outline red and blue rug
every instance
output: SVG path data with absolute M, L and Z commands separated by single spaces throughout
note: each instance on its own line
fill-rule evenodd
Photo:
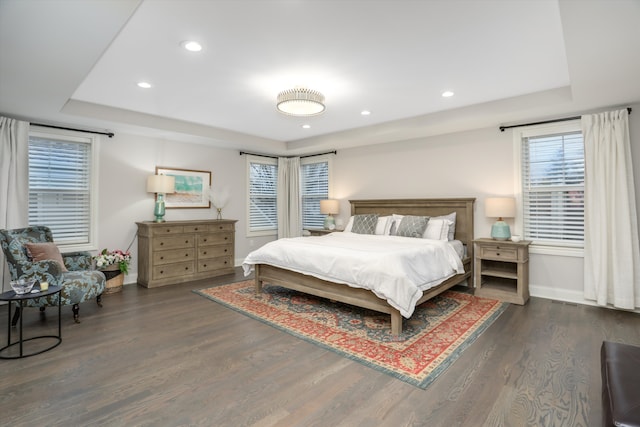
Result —
M 403 319 L 403 334 L 394 337 L 390 332 L 390 315 L 335 302 L 276 286 L 264 284 L 262 295 L 255 296 L 252 280 L 193 291 L 198 294 L 288 333 L 333 351 L 421 388 L 426 388 L 460 356 L 500 315 L 509 304 L 449 290 L 418 306 L 410 319 Z

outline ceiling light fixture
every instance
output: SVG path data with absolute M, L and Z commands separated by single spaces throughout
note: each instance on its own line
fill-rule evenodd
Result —
M 452 97 L 454 94 L 454 92 L 450 91 L 445 91 L 442 93 L 442 97 Z
M 181 44 L 183 48 L 189 51 L 194 52 L 198 52 L 202 50 L 202 45 L 199 43 L 195 41 L 183 41 Z
M 277 99 L 277 108 L 281 113 L 294 116 L 312 116 L 322 113 L 325 109 L 325 97 L 319 92 L 310 89 L 299 87 L 283 91 L 278 94 Z
M 151 88 L 151 84 L 147 82 L 143 81 L 139 82 L 137 84 L 138 87 L 146 89 Z
M 363 110 L 362 112 L 361 110 L 361 115 L 366 116 L 370 115 L 372 113 L 368 110 Z
M 311 125 L 307 124 L 303 124 L 302 127 L 304 129 L 310 129 L 311 127 Z

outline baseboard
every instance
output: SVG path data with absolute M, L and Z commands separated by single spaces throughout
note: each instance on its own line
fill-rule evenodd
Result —
M 529 289 L 531 296 L 536 297 L 577 304 L 598 307 L 619 310 L 619 309 L 610 305 L 604 306 L 599 305 L 594 301 L 585 299 L 582 291 L 574 291 L 570 290 L 553 288 L 545 286 L 535 285 L 530 285 Z M 634 310 L 624 310 L 633 312 L 640 313 L 640 309 Z

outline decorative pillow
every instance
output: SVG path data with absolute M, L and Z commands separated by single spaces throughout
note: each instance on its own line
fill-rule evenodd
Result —
M 361 234 L 374 234 L 375 232 L 378 221 L 378 214 L 365 214 L 361 215 L 355 215 L 351 232 Z
M 399 224 L 397 228 L 396 235 L 398 236 L 409 237 L 422 238 L 427 227 L 427 223 L 429 222 L 429 217 L 423 216 L 412 216 L 408 215 L 403 217 Z
M 448 220 L 451 222 L 449 226 L 448 235 L 448 240 L 454 240 L 455 238 L 456 220 L 457 213 L 455 212 L 449 213 L 451 214 L 440 216 L 434 217 L 431 219 L 443 219 Z
M 25 246 L 29 255 L 33 261 L 51 260 L 56 261 L 61 265 L 63 272 L 68 271 L 64 264 L 62 256 L 57 246 L 52 242 L 48 242 L 44 243 L 26 243 Z
M 402 215 L 396 214 L 392 214 L 392 222 L 390 230 L 390 235 L 396 235 L 398 227 L 401 221 L 404 216 Z
M 448 237 L 449 229 L 451 221 L 445 219 L 441 219 L 431 218 L 428 222 L 426 229 L 423 236 L 424 238 L 429 239 L 447 241 Z
M 355 217 L 351 216 L 348 221 L 347 224 L 344 229 L 343 232 L 351 232 L 353 224 L 353 220 L 354 218 Z

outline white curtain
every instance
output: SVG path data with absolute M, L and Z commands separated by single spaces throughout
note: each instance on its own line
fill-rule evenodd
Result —
M 611 304 L 615 307 L 626 309 L 640 308 L 640 258 L 636 206 L 627 109 L 583 116 L 581 120 L 585 149 L 585 254 L 584 260 L 585 298 L 596 301 L 599 305 Z
M 29 123 L 0 116 L 0 229 L 8 229 L 24 227 L 28 226 L 28 137 Z M 3 291 L 9 288 L 8 282 L 9 278 L 8 269 L 2 252 L 0 249 L 0 284 Z
M 280 157 L 278 161 L 277 209 L 278 211 L 278 238 L 294 237 L 298 237 L 302 235 L 302 218 L 301 211 L 300 180 L 300 157 L 288 158 Z

